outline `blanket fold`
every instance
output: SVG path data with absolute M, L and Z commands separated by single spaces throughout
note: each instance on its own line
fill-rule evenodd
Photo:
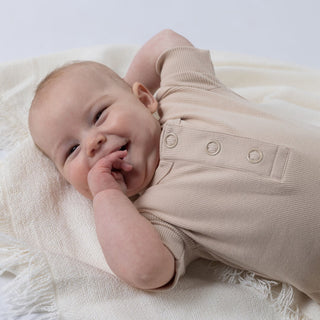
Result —
M 14 275 L 1 294 L 11 306 L 2 317 L 6 319 L 14 319 L 21 315 L 39 313 L 39 319 L 91 319 L 213 319 L 252 319 L 256 320 L 283 319 L 320 319 L 320 307 L 295 289 L 287 285 L 257 277 L 252 273 L 236 270 L 217 263 L 200 260 L 191 265 L 187 274 L 173 291 L 157 293 L 148 293 L 129 287 L 114 276 L 106 263 L 96 235 L 91 201 L 84 198 L 62 179 L 52 163 L 35 147 L 28 132 L 27 117 L 35 86 L 46 73 L 70 60 L 95 60 L 106 64 L 123 76 L 137 49 L 132 46 L 121 46 L 113 47 L 102 46 L 93 48 L 73 50 L 63 53 L 0 65 L 0 147 L 9 153 L 0 166 L 0 275 L 10 273 Z M 213 60 L 218 78 L 242 96 L 259 103 L 257 107 L 287 118 L 296 123 L 304 122 L 320 128 L 320 73 L 306 68 L 224 53 L 213 53 Z

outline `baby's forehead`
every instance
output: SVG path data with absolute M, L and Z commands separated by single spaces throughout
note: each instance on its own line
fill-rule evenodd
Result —
M 36 111 L 40 109 L 43 111 L 49 103 L 47 101 L 56 101 L 63 97 L 68 100 L 75 96 L 84 95 L 89 92 L 92 92 L 91 89 L 100 90 L 114 87 L 114 85 L 130 90 L 129 85 L 112 70 L 103 64 L 92 61 L 83 61 L 79 62 L 68 64 L 56 69 L 47 75 L 39 84 L 36 90 L 30 109 L 29 117 L 33 115 Z M 88 88 L 88 90 L 83 90 L 83 88 Z
M 57 68 L 48 74 L 38 85 L 35 92 L 35 98 L 39 95 L 51 89 L 56 84 L 62 81 L 68 81 L 71 77 L 73 81 L 79 81 L 90 78 L 91 81 L 94 81 L 94 79 L 98 79 L 104 81 L 111 81 L 118 77 L 111 69 L 104 65 L 100 63 L 92 61 L 81 61 L 79 62 L 73 62 Z M 72 76 L 76 75 L 76 77 Z
M 52 72 L 62 76 L 65 74 L 67 74 L 75 72 L 81 72 L 96 74 L 94 73 L 102 74 L 106 76 L 111 76 L 113 72 L 111 69 L 104 65 L 100 63 L 92 61 L 80 61 L 82 62 L 77 62 L 68 64 L 60 68 L 59 68 Z

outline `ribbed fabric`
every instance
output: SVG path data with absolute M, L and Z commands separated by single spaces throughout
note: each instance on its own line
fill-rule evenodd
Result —
M 221 261 L 235 267 L 252 271 L 267 278 L 289 283 L 320 303 L 320 148 L 316 147 L 320 140 L 320 128 L 294 124 L 287 120 L 272 115 L 234 93 L 219 83 L 214 74 L 209 52 L 190 48 L 175 48 L 164 53 L 158 60 L 157 70 L 161 76 L 161 87 L 158 92 L 160 121 L 163 125 L 160 148 L 161 178 L 156 172 L 156 179 L 136 202 L 137 208 L 147 216 L 151 213 L 156 227 L 161 223 L 161 233 L 167 245 L 175 255 L 178 236 L 184 254 L 179 250 L 175 256 L 177 261 L 176 279 L 180 277 L 188 262 L 198 257 Z M 172 227 L 176 227 L 176 233 L 172 237 Z M 170 232 L 164 232 L 164 222 Z

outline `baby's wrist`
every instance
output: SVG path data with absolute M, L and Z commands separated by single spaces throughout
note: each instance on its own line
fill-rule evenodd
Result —
M 115 188 L 106 188 L 108 189 L 104 189 L 97 192 L 93 195 L 93 199 L 94 201 L 98 201 L 101 199 L 105 200 L 106 199 L 110 197 L 115 198 L 113 197 L 125 196 L 125 195 L 121 189 Z
M 118 190 L 122 192 L 124 191 L 119 183 L 117 182 L 112 178 L 111 181 L 106 182 L 96 181 L 92 182 L 94 183 L 89 183 L 91 182 L 89 178 L 88 181 L 88 185 L 90 190 L 93 197 L 94 198 L 98 193 L 109 190 Z

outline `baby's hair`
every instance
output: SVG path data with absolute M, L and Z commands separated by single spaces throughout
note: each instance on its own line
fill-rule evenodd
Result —
M 128 84 L 116 73 L 112 70 L 106 66 L 100 63 L 92 61 L 73 61 L 65 64 L 59 67 L 58 67 L 46 75 L 40 82 L 37 86 L 34 95 L 34 100 L 39 93 L 41 91 L 52 81 L 59 78 L 62 75 L 69 70 L 72 70 L 72 68 L 84 66 L 85 67 L 93 67 L 100 70 L 105 72 L 111 80 L 115 81 L 115 82 L 123 87 L 128 89 L 130 88 Z

